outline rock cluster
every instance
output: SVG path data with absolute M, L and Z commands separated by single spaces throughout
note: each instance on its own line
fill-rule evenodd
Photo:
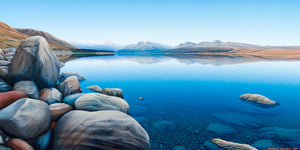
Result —
M 104 149 L 111 150 L 118 149 L 147 150 L 151 149 L 148 134 L 138 122 L 129 115 L 129 105 L 123 98 L 122 90 L 116 89 L 107 89 L 103 94 L 95 93 L 81 94 L 80 81 L 87 80 L 84 76 L 75 72 L 63 73 L 59 76 L 60 70 L 60 63 L 50 48 L 45 39 L 39 36 L 36 36 L 23 40 L 17 49 L 0 50 L 0 136 L 0 149 L 29 150 L 38 149 L 43 150 L 54 149 L 52 150 L 85 149 Z

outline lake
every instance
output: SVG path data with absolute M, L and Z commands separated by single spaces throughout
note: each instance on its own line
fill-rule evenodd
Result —
M 81 82 L 83 93 L 92 92 L 85 87 L 97 84 L 102 88 L 121 88 L 124 94 L 124 98 L 130 105 L 130 113 L 144 128 L 148 132 L 153 149 L 171 149 L 175 146 L 183 146 L 187 149 L 195 150 L 200 149 L 218 149 L 208 141 L 215 138 L 253 145 L 261 145 L 266 149 L 271 146 L 275 148 L 300 148 L 300 124 L 300 61 L 294 60 L 287 61 L 281 60 L 259 60 L 203 57 L 163 56 L 148 55 L 144 56 L 133 55 L 113 56 L 101 56 L 81 57 L 67 61 L 60 72 L 67 72 L 71 71 L 78 72 L 87 77 L 86 81 Z M 272 108 L 261 108 L 239 100 L 239 96 L 246 93 L 261 94 L 279 103 L 279 106 Z M 145 100 L 138 100 L 141 96 Z

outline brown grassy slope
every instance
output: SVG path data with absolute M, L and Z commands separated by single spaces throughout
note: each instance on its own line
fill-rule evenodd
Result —
M 6 24 L 0 21 L 0 48 L 3 49 L 12 47 L 16 47 L 17 48 L 21 42 L 23 40 L 30 37 L 30 36 L 24 34 L 19 32 L 13 28 Z M 50 46 L 51 49 L 69 49 L 65 47 L 53 44 L 52 44 L 48 42 Z
M 78 49 L 78 48 L 68 43 L 67 42 L 57 38 L 47 32 L 35 30 L 33 29 L 15 29 L 21 33 L 25 34 L 29 36 L 36 36 L 36 35 L 44 37 L 48 42 L 48 43 L 56 45 L 67 48 L 68 49 Z

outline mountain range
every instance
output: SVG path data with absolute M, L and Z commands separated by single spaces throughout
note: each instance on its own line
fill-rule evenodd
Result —
M 144 42 L 145 41 L 141 41 L 135 44 L 131 44 L 124 47 L 117 52 L 122 53 L 144 53 L 153 52 L 161 50 L 169 49 L 172 47 L 164 44 L 153 42 L 148 41 Z

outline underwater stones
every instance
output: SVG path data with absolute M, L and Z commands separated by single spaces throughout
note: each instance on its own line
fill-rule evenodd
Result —
M 98 93 L 101 93 L 102 89 L 103 88 L 101 88 L 97 85 L 91 85 L 93 86 L 88 86 L 87 89 L 91 90 Z
M 45 88 L 41 90 L 40 93 L 40 100 L 44 101 L 49 104 L 51 104 L 61 102 L 62 96 L 62 94 L 55 88 Z
M 12 60 L 10 67 L 8 78 L 11 83 L 13 83 L 24 80 L 28 80 L 35 81 L 39 88 L 54 87 L 58 80 L 60 69 L 60 64 L 57 58 L 50 48 L 47 42 L 43 37 L 39 36 L 33 36 L 22 41 L 17 49 L 13 59 Z
M 173 150 L 187 150 L 185 147 L 181 146 L 176 146 L 171 149 Z
M 102 90 L 101 93 L 102 94 L 113 96 L 114 96 L 118 97 L 123 98 L 123 93 L 121 89 L 117 88 L 106 88 Z
M 155 123 L 154 127 L 159 131 L 161 132 L 165 131 L 172 130 L 176 129 L 175 123 L 172 122 L 167 120 L 163 120 L 165 121 L 160 121 L 156 123 Z
M 72 110 L 73 109 L 72 106 L 69 105 L 64 103 L 54 103 L 56 104 L 51 104 L 50 107 L 51 112 L 52 120 L 57 120 L 66 113 Z
M 254 145 L 253 143 L 252 146 L 257 148 L 258 149 L 262 149 L 275 148 L 279 148 L 280 146 L 276 143 L 270 139 L 264 139 L 256 141 L 255 141 Z
M 36 82 L 30 81 L 20 81 L 16 83 L 15 84 L 13 88 L 13 89 L 17 91 L 21 91 L 28 95 L 31 98 L 35 99 L 39 99 L 39 91 L 35 83 Z
M 63 102 L 70 105 L 70 106 L 74 107 L 75 101 L 81 96 L 85 94 L 83 93 L 75 93 L 77 94 L 72 94 L 65 97 L 64 96 Z
M 216 113 L 212 115 L 217 119 L 224 121 L 224 122 L 239 126 L 246 128 L 258 128 L 262 126 L 262 123 L 257 119 L 249 115 L 247 115 L 240 113 L 233 112 L 231 113 Z
M 49 106 L 45 103 L 41 101 L 28 98 L 23 98 L 13 103 L 0 111 L 0 128 L 6 133 L 10 136 L 25 139 L 29 139 L 37 137 L 44 133 L 49 129 L 51 120 L 51 114 Z
M 8 91 L 10 92 L 6 92 L 0 93 L 0 110 L 4 108 L 18 100 L 24 98 L 28 98 L 28 96 L 24 93 L 20 91 Z
M 221 147 L 228 150 L 257 150 L 257 149 L 247 144 L 244 144 L 236 143 L 224 140 L 217 138 L 213 139 L 212 138 L 211 142 L 214 143 L 220 147 Z
M 12 148 L 14 150 L 34 150 L 34 148 L 25 141 L 21 139 L 17 138 L 12 138 L 14 139 L 10 139 L 7 143 L 8 147 Z
M 135 116 L 143 115 L 144 114 L 148 112 L 148 108 L 144 106 L 140 105 L 136 105 L 132 104 L 131 106 L 130 104 L 130 115 Z
M 75 110 L 68 113 L 61 118 L 58 122 L 54 131 L 53 141 L 52 144 L 52 148 L 56 150 L 66 150 L 71 149 L 78 150 L 83 149 L 87 150 L 98 149 L 113 150 L 117 149 L 144 150 L 150 150 L 151 148 L 148 134 L 133 118 L 126 114 L 118 111 L 109 111 L 105 110 L 101 111 L 91 112 Z
M 277 127 L 264 127 L 259 130 L 263 136 L 271 138 L 276 138 L 281 140 L 285 143 L 291 146 L 299 146 L 300 138 L 300 129 L 292 129 Z
M 239 97 L 239 98 L 244 101 L 248 102 L 254 105 L 261 107 L 274 107 L 279 105 L 278 103 L 264 96 L 257 94 L 244 94 Z
M 80 82 L 81 81 L 88 79 L 87 78 L 81 74 L 77 72 L 62 72 L 59 76 L 59 81 L 61 82 L 65 80 L 67 78 L 71 76 L 76 76 Z
M 0 79 L 0 92 L 4 92 L 12 90 L 12 87 L 5 82 L 4 80 Z
M 129 112 L 129 106 L 127 102 L 125 100 L 118 97 L 110 96 L 102 94 L 96 93 L 88 93 L 78 98 L 75 102 L 75 108 L 78 110 L 94 111 L 105 110 L 116 110 L 121 111 L 128 114 Z
M 214 134 L 221 135 L 228 134 L 232 134 L 236 132 L 236 130 L 229 126 L 228 126 L 221 124 L 214 123 L 210 124 L 207 128 L 207 130 L 214 132 Z
M 64 81 L 59 84 L 57 88 L 63 95 L 64 96 L 66 96 L 71 94 L 80 93 L 82 92 L 78 78 L 75 76 L 69 76 L 71 77 L 67 77 Z

